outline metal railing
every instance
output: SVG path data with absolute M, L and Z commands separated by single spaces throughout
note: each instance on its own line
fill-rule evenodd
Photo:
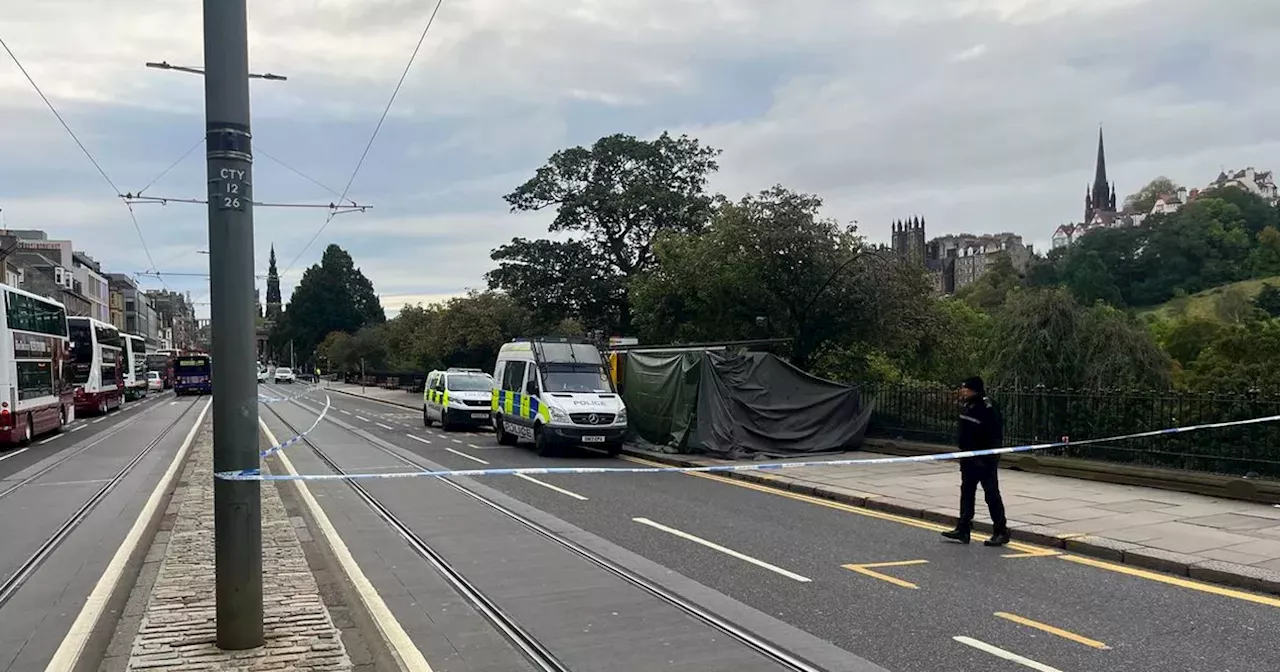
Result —
M 1280 415 L 1280 393 L 1229 394 L 1166 392 L 1057 390 L 1039 387 L 1030 389 L 993 389 L 988 391 L 1004 418 L 1005 445 L 1012 445 L 1103 438 L 1175 427 Z M 1280 423 L 1257 424 L 1044 450 L 1041 454 L 1129 464 L 1246 476 L 1280 478 Z M 954 445 L 958 419 L 956 391 L 936 386 L 899 384 L 854 384 L 876 406 L 867 436 Z

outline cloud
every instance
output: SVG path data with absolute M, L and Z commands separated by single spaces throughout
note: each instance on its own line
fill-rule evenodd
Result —
M 342 192 L 373 209 L 327 219 L 324 208 L 257 208 L 255 266 L 264 275 L 273 244 L 286 291 L 331 242 L 348 249 L 394 313 L 403 302 L 430 301 L 483 287 L 491 250 L 514 236 L 542 236 L 552 213 L 509 214 L 502 199 L 556 150 L 617 132 L 651 136 L 664 129 L 686 131 L 725 151 L 712 186 L 734 197 L 778 183 L 824 196 L 830 216 L 855 221 L 872 239 L 885 240 L 891 219 L 922 214 L 933 232 L 1014 231 L 1043 246 L 1056 225 L 1080 217 L 1099 123 L 1106 130 L 1109 170 L 1123 196 L 1159 173 L 1194 186 L 1208 182 L 1222 166 L 1273 167 L 1280 148 L 1280 95 L 1269 85 L 1280 50 L 1280 4 L 1250 0 L 1062 0 L 811 0 L 798 6 L 762 0 L 562 0 L 451 0 L 445 3 L 359 173 L 352 175 L 434 3 L 405 0 L 282 0 L 250 3 L 250 69 L 285 74 L 288 82 L 253 81 L 254 189 L 258 201 L 327 206 Z M 119 189 L 170 198 L 199 198 L 204 192 L 202 77 L 143 68 L 146 60 L 198 66 L 202 58 L 200 5 L 187 2 L 43 0 L 0 7 L 2 35 Z M 203 205 L 134 205 L 141 240 L 125 207 L 10 62 L 0 63 L 0 216 L 8 227 L 46 229 L 52 238 L 70 238 L 114 272 L 163 271 L 141 281 L 207 296 L 207 220 Z

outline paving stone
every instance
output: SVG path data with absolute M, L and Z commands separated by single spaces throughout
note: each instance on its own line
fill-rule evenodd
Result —
M 216 610 L 214 586 L 212 439 L 210 424 L 205 426 L 197 437 L 180 486 L 173 497 L 177 513 L 167 543 L 157 543 L 149 554 L 160 558 L 160 568 L 124 669 L 229 672 L 301 669 L 325 672 L 343 672 L 354 669 L 307 563 L 298 535 L 307 530 L 290 520 L 274 483 L 262 482 L 263 587 L 265 646 L 247 651 L 222 651 L 216 647 Z

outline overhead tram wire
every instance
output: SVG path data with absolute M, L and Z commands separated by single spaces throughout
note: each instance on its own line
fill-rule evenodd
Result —
M 351 187 L 363 165 L 373 144 L 381 129 L 398 94 L 401 89 L 426 37 L 429 32 L 442 5 L 444 0 L 437 0 L 411 55 L 367 143 L 357 164 L 339 197 L 339 201 L 346 200 Z M 280 275 L 285 276 L 296 264 L 339 212 L 331 211 L 322 224 L 308 242 Z
M 0 44 L 42 100 L 101 176 L 111 187 L 116 194 L 120 193 L 119 189 L 87 148 L 70 127 L 62 116 L 36 83 L 16 55 L 1 37 Z M 126 202 L 132 223 L 139 238 L 148 261 L 153 271 L 156 266 L 138 221 L 131 205 Z

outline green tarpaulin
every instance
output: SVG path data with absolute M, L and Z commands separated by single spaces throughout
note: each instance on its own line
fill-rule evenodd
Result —
M 655 447 L 665 447 L 689 453 L 696 425 L 696 411 L 703 352 L 682 352 L 678 353 L 627 353 L 624 358 L 623 382 L 623 398 L 628 411 L 629 428 L 634 440 Z

